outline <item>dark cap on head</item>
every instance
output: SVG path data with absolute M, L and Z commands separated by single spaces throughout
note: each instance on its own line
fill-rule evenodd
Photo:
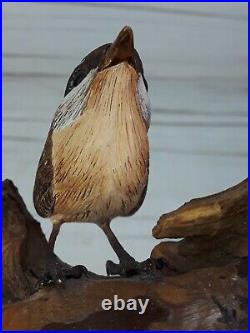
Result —
M 92 69 L 98 68 L 98 72 L 104 69 L 118 64 L 125 61 L 129 63 L 136 71 L 142 75 L 146 89 L 148 89 L 147 83 L 144 77 L 142 63 L 138 53 L 134 47 L 134 38 L 132 28 L 126 25 L 119 33 L 117 37 L 113 43 L 105 44 L 97 48 L 91 52 L 82 60 L 81 64 L 77 66 L 71 75 L 68 81 L 65 92 L 65 96 L 85 78 Z

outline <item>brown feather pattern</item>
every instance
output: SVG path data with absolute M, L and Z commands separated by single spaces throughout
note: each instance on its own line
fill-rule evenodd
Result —
M 147 134 L 147 129 L 140 113 L 136 89 L 138 76 L 135 70 L 128 64 L 123 63 L 97 73 L 86 96 L 85 111 L 67 126 L 54 130 L 52 136 L 52 162 L 54 171 L 53 182 L 53 188 L 56 199 L 54 207 L 53 215 L 63 217 L 63 221 L 80 221 L 97 222 L 101 219 L 129 215 L 138 204 L 144 194 L 148 178 L 148 164 L 149 154 Z
M 43 217 L 49 217 L 52 215 L 55 201 L 53 190 L 53 175 L 54 177 L 52 162 L 52 130 L 50 130 L 45 144 L 43 152 L 39 161 L 35 182 L 33 193 L 33 199 L 35 208 L 38 214 Z

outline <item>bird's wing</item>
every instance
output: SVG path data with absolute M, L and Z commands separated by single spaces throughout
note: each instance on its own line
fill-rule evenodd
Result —
M 148 84 L 144 76 L 144 71 L 142 62 L 138 53 L 136 49 L 134 49 L 134 59 L 135 63 L 136 71 L 142 75 L 143 81 L 145 85 L 146 91 L 148 91 Z
M 134 206 L 130 212 L 129 212 L 128 216 L 130 216 L 136 213 L 139 208 L 140 208 L 143 203 L 147 192 L 148 184 L 148 178 L 146 183 L 147 184 L 145 184 L 139 200 L 135 207 Z M 149 161 L 148 159 L 147 170 L 147 177 L 149 173 Z
M 135 207 L 131 208 L 133 209 L 128 213 L 128 216 L 130 216 L 134 215 L 141 206 L 143 204 L 147 191 L 148 184 L 147 182 L 142 192 L 140 199 Z
M 45 144 L 43 152 L 39 161 L 34 187 L 33 194 L 33 200 L 35 208 L 38 214 L 44 218 L 49 217 L 53 214 L 53 210 L 55 201 L 55 198 L 53 192 L 53 188 L 52 184 L 53 180 L 52 152 L 52 130 L 50 130 Z

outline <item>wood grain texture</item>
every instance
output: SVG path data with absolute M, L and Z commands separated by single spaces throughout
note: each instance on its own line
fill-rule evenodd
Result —
M 198 236 L 210 234 L 214 234 L 231 229 L 236 218 L 241 218 L 244 223 L 242 227 L 247 227 L 247 218 L 246 214 L 248 205 L 248 179 L 245 179 L 244 181 L 220 193 L 202 198 L 195 199 L 185 204 L 174 211 L 161 216 L 153 230 L 153 236 L 157 238 L 176 238 L 186 236 Z
M 33 286 L 36 278 L 30 274 L 31 270 L 38 272 L 42 269 L 48 246 L 39 225 L 30 215 L 12 182 L 6 180 L 3 185 L 4 212 L 3 219 L 4 232 L 3 263 L 3 293 L 4 297 L 3 312 L 3 330 L 10 330 L 115 330 L 246 330 L 248 318 L 247 303 L 247 230 L 246 226 L 247 208 L 242 209 L 236 197 L 231 202 L 235 214 L 233 220 L 231 215 L 225 214 L 225 219 L 229 218 L 230 222 L 226 233 L 223 227 L 218 234 L 210 234 L 211 229 L 207 228 L 207 235 L 188 237 L 178 242 L 165 242 L 160 244 L 153 249 L 151 258 L 157 263 L 154 274 L 148 277 L 110 278 L 95 275 L 90 273 L 77 280 L 72 279 L 66 281 L 64 287 L 48 287 L 34 294 Z M 149 305 L 143 316 L 134 311 L 104 311 L 101 306 L 102 300 L 106 298 L 112 299 L 115 294 L 126 300 L 133 298 L 149 299 Z M 216 194 L 210 198 L 216 202 Z M 223 192 L 226 200 L 228 192 Z M 244 184 L 240 184 L 240 188 L 244 189 Z M 238 209 L 242 214 L 237 214 Z

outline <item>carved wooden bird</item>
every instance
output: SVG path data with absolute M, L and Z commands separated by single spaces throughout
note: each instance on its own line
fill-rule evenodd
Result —
M 117 216 L 129 216 L 135 213 L 142 204 L 147 190 L 149 167 L 149 149 L 147 132 L 150 124 L 150 106 L 147 90 L 147 83 L 144 77 L 142 62 L 134 47 L 133 30 L 126 25 L 121 31 L 113 43 L 100 46 L 85 57 L 75 69 L 69 79 L 66 88 L 65 95 L 54 116 L 38 166 L 34 188 L 33 197 L 35 207 L 38 214 L 45 218 L 50 218 L 53 226 L 49 241 L 52 252 L 61 225 L 66 222 L 88 222 L 95 223 L 103 230 L 119 259 L 122 274 L 128 274 L 129 270 L 138 269 L 138 264 L 122 247 L 110 228 L 110 222 Z M 46 274 L 52 279 L 59 274 L 57 268 L 48 266 Z M 108 260 L 107 265 L 107 274 L 116 274 L 116 265 Z

